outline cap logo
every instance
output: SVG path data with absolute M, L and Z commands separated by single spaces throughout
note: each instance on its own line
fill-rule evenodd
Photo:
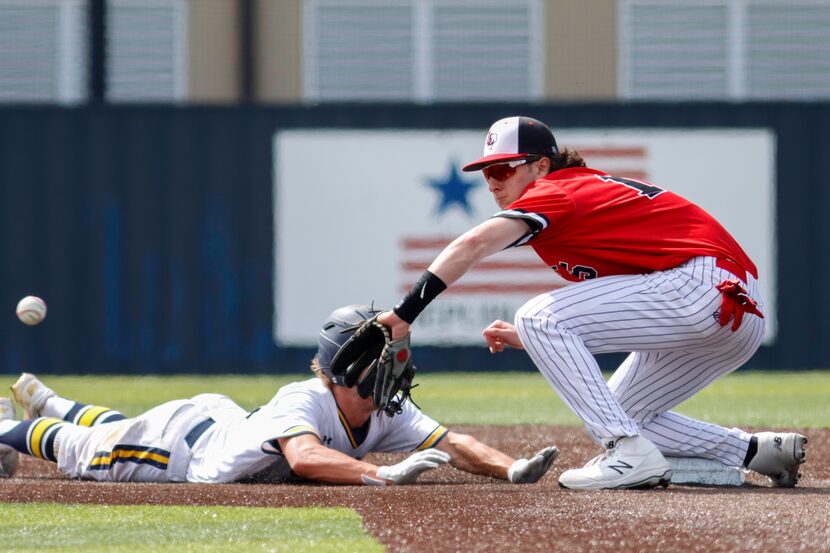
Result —
M 486 138 L 486 145 L 492 147 L 496 142 L 498 137 L 498 133 L 489 132 Z

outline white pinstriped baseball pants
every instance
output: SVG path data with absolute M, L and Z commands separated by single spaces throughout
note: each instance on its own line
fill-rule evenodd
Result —
M 748 360 L 761 344 L 764 331 L 764 319 L 747 313 L 737 332 L 731 332 L 731 322 L 722 328 L 717 320 L 722 295 L 714 286 L 735 275 L 717 267 L 715 257 L 697 257 L 676 268 L 649 274 L 605 277 L 579 283 L 537 296 L 520 308 L 516 315 L 515 323 L 525 349 L 553 389 L 584 422 L 590 433 L 600 442 L 620 437 L 640 434 L 654 442 L 665 455 L 712 458 L 731 466 L 742 466 L 751 435 L 737 428 L 728 429 L 668 411 L 718 378 L 731 372 Z M 606 384 L 593 354 L 632 351 Z M 747 292 L 761 304 L 757 282 L 748 274 Z

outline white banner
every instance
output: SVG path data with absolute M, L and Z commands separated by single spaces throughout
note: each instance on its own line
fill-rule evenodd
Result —
M 480 156 L 485 131 L 343 130 L 296 130 L 279 132 L 274 136 L 275 292 L 274 338 L 279 345 L 315 345 L 321 322 L 336 307 L 352 303 L 372 303 L 381 308 L 392 307 L 448 242 L 497 211 L 481 173 L 461 173 L 461 165 Z M 656 129 L 566 129 L 556 132 L 558 144 L 578 149 L 589 165 L 615 175 L 646 180 L 684 196 L 706 209 L 730 231 L 758 266 L 768 325 L 767 343 L 775 337 L 775 136 L 766 129 L 720 130 Z M 412 330 L 419 344 L 482 345 L 481 329 L 497 317 L 511 322 L 516 309 L 533 296 L 558 286 L 557 276 L 528 248 L 518 248 L 489 257 L 452 286 L 425 310 Z

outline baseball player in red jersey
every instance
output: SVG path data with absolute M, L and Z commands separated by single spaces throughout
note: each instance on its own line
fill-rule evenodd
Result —
M 672 470 L 663 455 L 706 458 L 766 474 L 775 486 L 795 486 L 805 454 L 806 437 L 792 433 L 761 432 L 753 435 L 737 428 L 728 429 L 671 412 L 672 408 L 747 361 L 760 345 L 765 330 L 756 267 L 739 245 L 711 215 L 687 200 L 656 185 L 587 168 L 579 153 L 569 148 L 560 149 L 546 124 L 528 117 L 509 117 L 493 123 L 485 139 L 484 156 L 464 167 L 465 172 L 481 170 L 501 211 L 453 241 L 434 261 L 401 303 L 378 318 L 401 337 L 428 303 L 483 258 L 509 247 L 529 245 L 553 271 L 552 291 L 529 300 L 516 314 L 514 324 L 497 320 L 482 332 L 493 354 L 508 346 L 525 349 L 551 386 L 584 423 L 589 432 L 606 450 L 583 467 L 566 471 L 560 477 L 560 486 L 573 489 L 606 489 L 668 485 Z M 593 355 L 606 352 L 632 352 L 606 383 Z

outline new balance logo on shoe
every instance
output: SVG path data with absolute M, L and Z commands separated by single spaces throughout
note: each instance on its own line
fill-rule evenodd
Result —
M 654 443 L 641 436 L 614 438 L 614 446 L 605 453 L 594 458 L 581 468 L 567 470 L 560 475 L 559 482 L 560 486 L 571 489 L 607 489 L 646 488 L 658 485 L 667 486 L 671 479 L 671 465 L 667 462 Z
M 608 464 L 607 466 L 621 475 L 623 474 L 623 469 L 632 469 L 633 466 L 623 461 L 616 461 L 616 464 Z

